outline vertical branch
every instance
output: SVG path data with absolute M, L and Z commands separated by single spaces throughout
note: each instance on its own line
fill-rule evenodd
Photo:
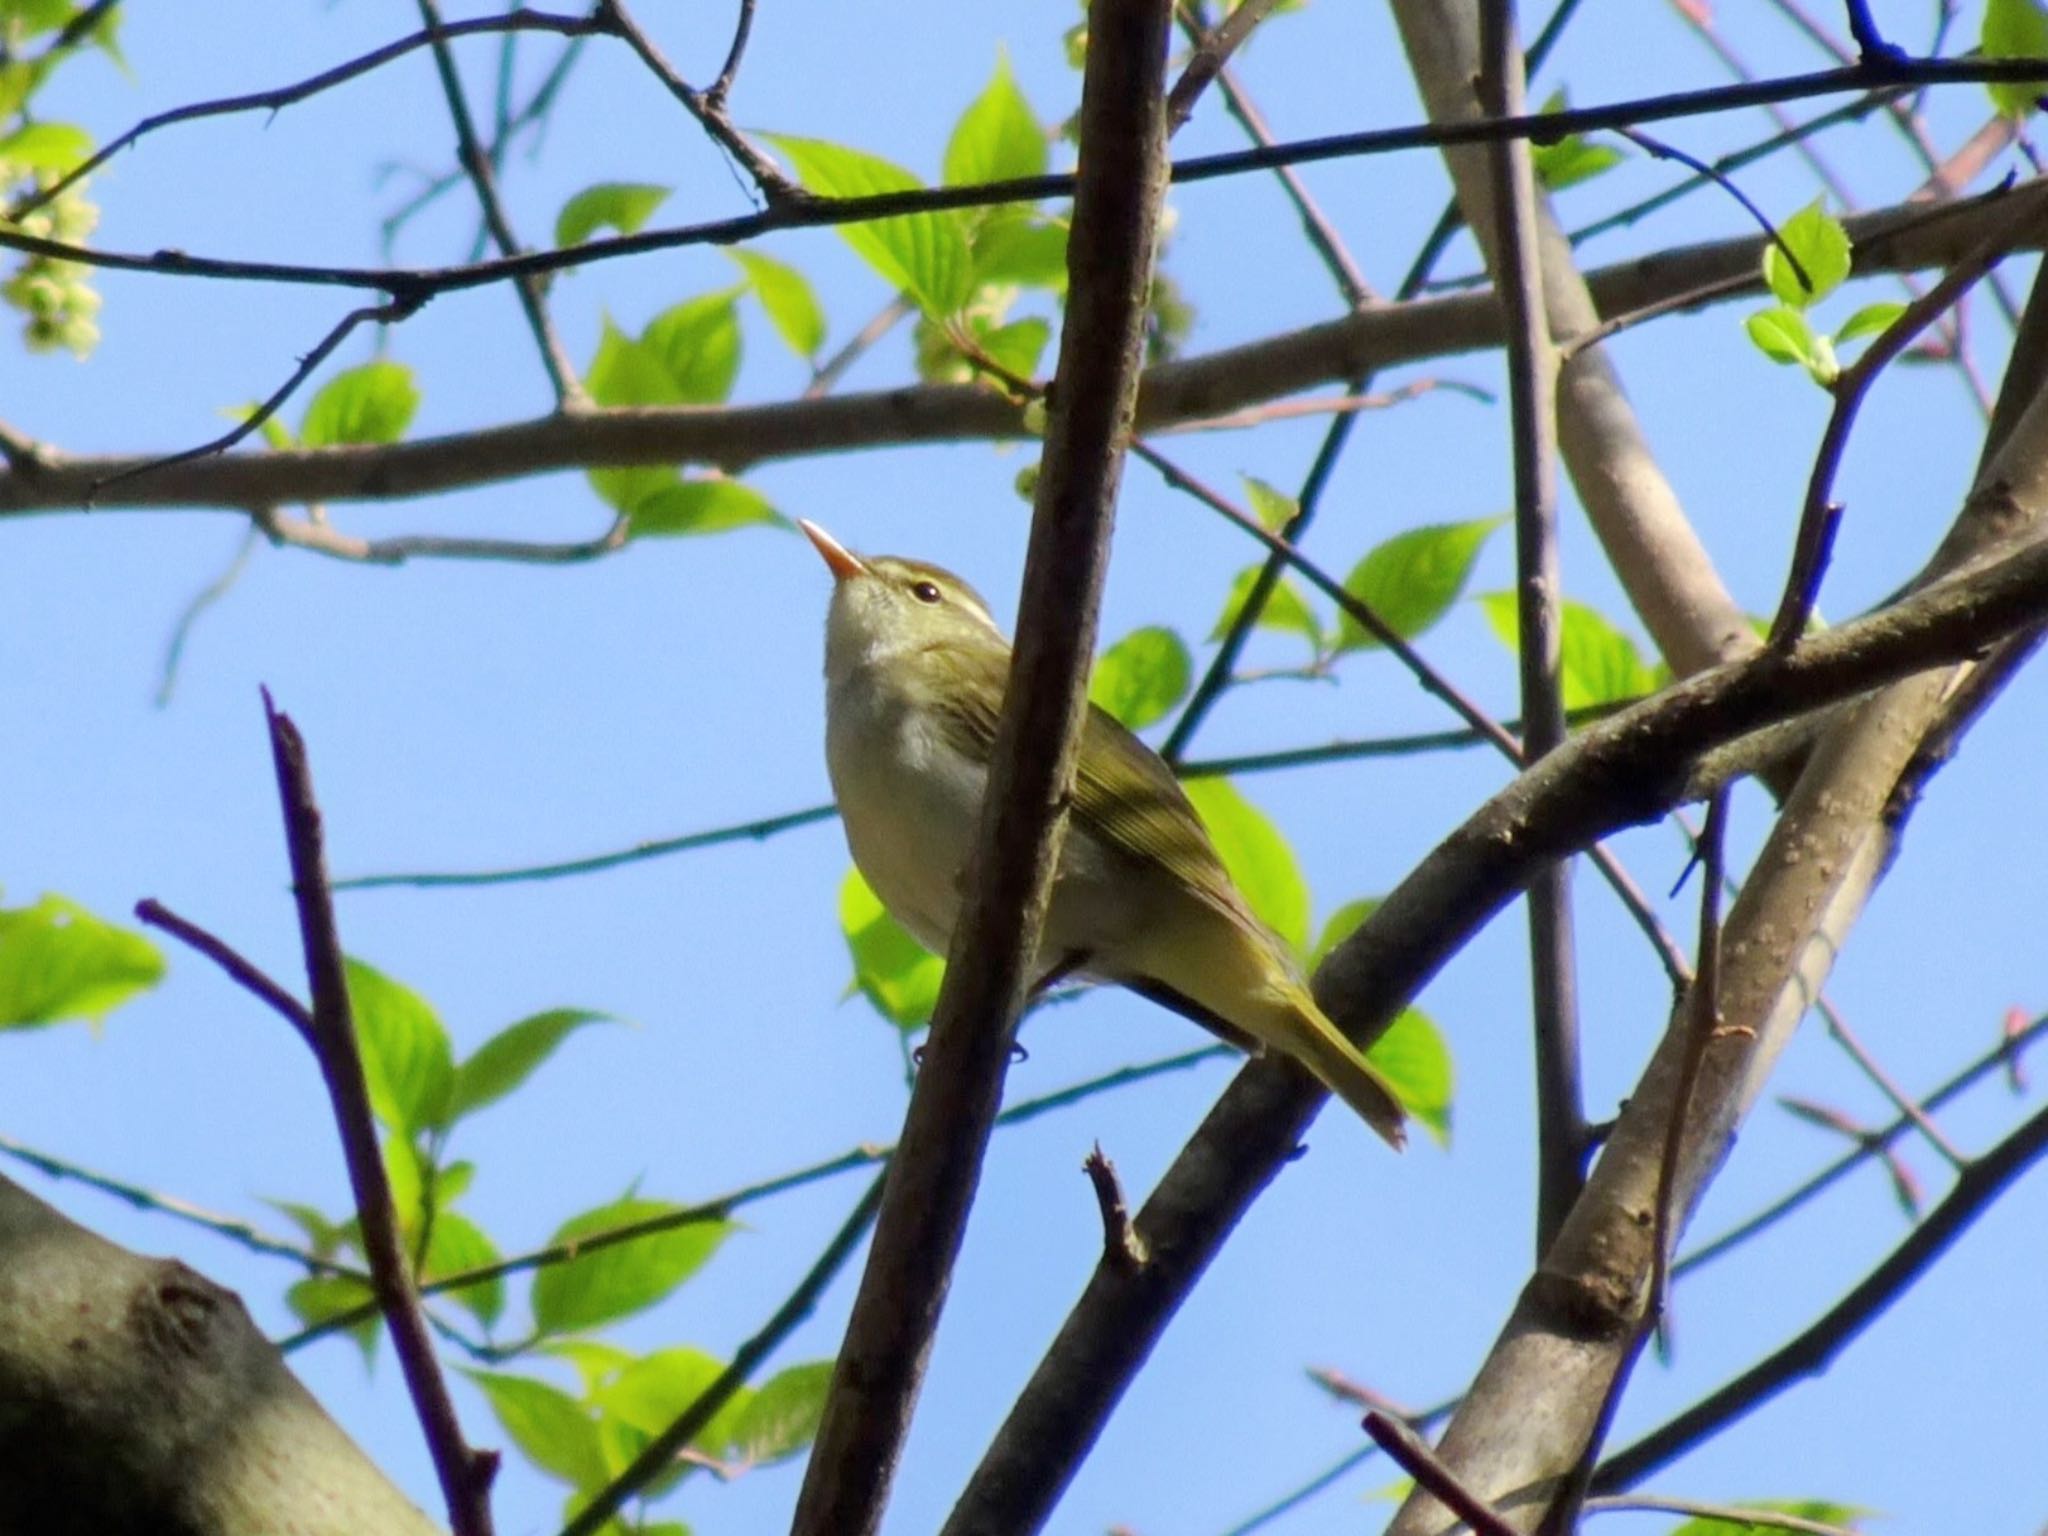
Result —
M 1164 81 L 1171 0 L 1094 0 L 1080 116 L 1081 165 L 1069 251 L 1070 290 L 1022 592 L 1016 652 L 997 736 L 965 902 L 897 1155 L 890 1165 L 873 1241 L 796 1509 L 797 1536 L 867 1536 L 878 1527 L 919 1388 L 997 1109 L 1011 1039 L 1031 970 L 1069 797 L 1115 498 L 1132 421 L 1159 211 L 1165 187 Z
M 1496 216 L 1496 282 L 1504 312 L 1514 477 L 1520 682 L 1525 760 L 1533 762 L 1562 743 L 1567 735 L 1560 676 L 1562 607 L 1556 520 L 1555 418 L 1557 365 L 1543 300 L 1533 171 L 1526 141 L 1506 139 L 1490 147 L 1492 195 Z M 1582 1103 L 1569 861 L 1547 867 L 1528 890 L 1538 1129 L 1537 1252 L 1547 1247 L 1581 1189 L 1586 1141 Z M 1524 109 L 1522 63 L 1516 39 L 1513 0 L 1486 0 L 1481 9 L 1481 103 L 1491 116 L 1519 115 Z
M 346 982 L 343 955 L 325 863 L 321 814 L 315 799 L 304 740 L 290 718 L 276 709 L 266 690 L 264 698 L 312 1003 L 309 1037 L 333 1107 L 375 1289 L 409 1391 L 420 1418 L 456 1536 L 490 1536 L 492 1524 L 487 1494 L 498 1464 L 496 1454 L 469 1448 L 434 1354 L 423 1311 L 403 1253 L 398 1217 L 380 1153 Z
M 508 257 L 523 253 L 498 195 L 492 158 L 476 131 L 450 45 L 439 33 L 444 25 L 437 0 L 415 0 L 424 25 L 435 34 L 431 49 L 457 137 L 457 157 L 475 187 L 486 226 L 501 254 Z M 514 279 L 514 287 L 561 409 L 587 403 L 581 383 L 545 308 L 543 279 L 526 274 Z

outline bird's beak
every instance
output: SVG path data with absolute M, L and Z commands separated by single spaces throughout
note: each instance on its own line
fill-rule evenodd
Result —
M 821 527 L 805 519 L 798 519 L 798 526 L 816 549 L 834 575 L 836 581 L 867 573 L 867 567 L 857 556 L 850 552 Z

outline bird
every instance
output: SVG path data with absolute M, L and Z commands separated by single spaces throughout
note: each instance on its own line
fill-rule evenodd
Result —
M 1403 1146 L 1405 1113 L 1389 1082 L 1318 1008 L 1280 940 L 1257 920 L 1229 876 L 1202 821 L 1166 762 L 1112 716 L 1090 703 L 1082 727 L 1070 819 L 1031 973 L 1034 991 L 1073 975 L 1127 987 L 1201 1023 L 1248 1055 L 1274 1050 L 1300 1063 L 1395 1148 Z M 827 765 L 854 863 L 887 911 L 924 946 L 944 956 L 964 901 L 963 876 L 975 840 L 1011 658 L 1010 644 L 974 587 L 945 569 L 901 556 L 856 556 L 811 520 L 797 522 L 834 577 L 825 641 Z

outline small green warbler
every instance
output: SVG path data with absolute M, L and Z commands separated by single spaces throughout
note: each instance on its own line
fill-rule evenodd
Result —
M 1317 1007 L 1276 938 L 1251 914 L 1220 860 L 1201 820 L 1164 761 L 1108 714 L 1091 705 L 1083 728 L 1072 811 L 1033 970 L 1037 984 L 1075 973 L 1124 985 L 1195 1019 L 1251 1055 L 1272 1048 L 1299 1061 L 1395 1148 L 1404 1142 L 1402 1107 L 1384 1079 Z M 801 526 L 836 578 L 826 634 L 827 764 L 854 860 L 882 904 L 920 943 L 944 955 L 962 902 L 961 879 L 973 845 L 1011 659 L 1011 648 L 973 587 L 942 569 L 898 557 L 856 557 L 815 524 Z

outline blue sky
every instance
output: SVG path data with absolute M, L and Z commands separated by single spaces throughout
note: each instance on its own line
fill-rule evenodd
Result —
M 10 906 L 56 889 L 111 917 L 152 895 L 227 936 L 283 979 L 301 977 L 256 686 L 267 684 L 308 735 L 338 874 L 470 868 L 560 858 L 781 812 L 825 799 L 819 656 L 828 577 L 802 541 L 776 529 L 647 544 L 571 569 L 431 563 L 372 570 L 265 547 L 192 635 L 169 707 L 151 702 L 171 626 L 241 541 L 240 519 L 214 510 L 10 519 L 0 534 L 0 877 Z M 536 1009 L 572 1003 L 633 1021 L 579 1035 L 519 1098 L 463 1128 L 457 1148 L 481 1168 L 467 1207 L 511 1252 L 629 1187 L 688 1201 L 895 1135 L 904 1089 L 895 1033 L 855 998 L 834 910 L 846 852 L 833 824 L 564 883 L 345 898 L 349 949 L 431 997 L 463 1046 Z M 1306 1383 L 1303 1367 L 1329 1364 L 1415 1405 L 1459 1389 L 1527 1277 L 1532 1228 L 1525 943 L 1518 909 L 1483 933 L 1424 995 L 1458 1062 L 1455 1139 L 1396 1159 L 1341 1114 L 1326 1116 L 1179 1318 L 1052 1522 L 1054 1531 L 1218 1532 L 1359 1445 L 1355 1417 Z M 1823 1496 L 1885 1512 L 1884 1530 L 2035 1530 L 2044 1514 L 2025 1484 L 2045 1410 L 2034 1314 L 2004 1303 L 2040 1273 L 2048 1213 L 2039 1179 L 2021 1185 L 1839 1363 L 1659 1479 L 1660 1489 L 1702 1497 Z M 340 1205 L 345 1185 L 319 1082 L 296 1039 L 197 959 L 176 953 L 165 985 L 107 1022 L 9 1038 L 0 1129 L 35 1147 L 272 1224 L 263 1197 Z M 1989 1045 L 2008 1006 L 2039 1010 L 2042 803 L 2022 788 L 2048 709 L 2037 673 L 2023 676 L 1934 785 L 1830 992 L 1902 1082 L 1925 1089 Z M 993 1151 L 888 1528 L 932 1529 L 1085 1277 L 1100 1235 L 1079 1159 L 1099 1141 L 1135 1195 L 1148 1188 L 1228 1077 L 1215 1062 L 1006 1132 Z M 342 263 L 377 262 L 377 221 L 453 143 L 425 56 L 277 115 L 204 122 L 152 138 L 94 181 L 104 245 Z M 848 141 L 935 176 L 945 133 L 1005 49 L 1041 117 L 1064 118 L 1078 89 L 1059 49 L 1068 9 L 792 4 L 764 5 L 733 108 L 744 127 Z M 104 345 L 88 363 L 0 350 L 0 419 L 72 452 L 181 448 L 219 431 L 219 410 L 266 394 L 350 302 L 328 292 L 107 277 Z M 1825 401 L 1803 377 L 1758 358 L 1726 306 L 1623 336 L 1617 357 L 1650 436 L 1731 587 L 1753 611 L 1772 605 Z M 1680 1290 L 1672 1360 L 1639 1368 L 1614 1437 L 1622 1444 L 1791 1335 L 1905 1233 L 1882 1176 L 1870 1168 L 1810 1213 Z M 960 445 L 769 465 L 747 477 L 787 515 L 815 518 L 862 550 L 910 553 L 957 568 L 1010 615 L 1026 530 L 1019 449 Z M 293 79 L 408 30 L 410 7 L 222 4 L 201 19 L 138 6 L 122 32 L 129 70 L 79 65 L 46 106 L 108 136 L 149 111 Z M 1874 395 L 1842 480 L 1850 517 L 1822 607 L 1838 617 L 1876 600 L 1920 565 L 1969 479 L 1979 424 L 1952 373 L 1898 369 Z M 1293 840 L 1322 915 L 1385 889 L 1504 777 L 1476 752 L 1246 778 L 1241 786 Z M 516 223 L 537 242 L 568 195 L 597 179 L 673 185 L 664 221 L 742 211 L 734 175 L 622 50 L 592 46 L 535 157 L 515 156 L 505 180 Z M 1506 412 L 1442 390 L 1364 420 L 1309 547 L 1338 571 L 1387 533 L 1506 509 Z M 1267 181 L 1177 193 L 1169 266 L 1197 308 L 1195 352 L 1331 317 L 1340 305 Z M 1276 21 L 1242 66 L 1283 137 L 1410 122 L 1419 112 L 1382 13 L 1327 4 Z M 758 1206 L 702 1277 L 619 1334 L 635 1348 L 690 1342 L 723 1354 L 758 1326 L 861 1193 L 857 1174 Z M 1248 544 L 1137 465 L 1128 471 L 1102 633 L 1170 623 L 1198 647 Z M 551 398 L 508 292 L 440 298 L 387 341 L 421 380 L 418 436 L 541 414 Z M 1450 724 L 1384 657 L 1358 657 L 1329 685 L 1275 681 L 1233 692 L 1200 737 L 1198 756 Z M 1627 1090 L 1669 1004 L 1659 969 L 1596 880 L 1579 877 L 1590 1106 L 1602 1114 Z M 1591 7 L 1549 78 L 1584 103 L 1720 80 L 1713 62 L 1663 7 Z M 580 475 L 550 475 L 407 504 L 332 509 L 349 530 L 579 538 L 605 523 Z M 1308 176 L 1376 284 L 1390 288 L 1445 195 L 1439 162 L 1421 155 L 1317 167 Z M 1123 995 L 1097 995 L 1034 1022 L 1012 1098 L 1201 1042 L 1184 1023 Z M 572 356 L 587 364 L 605 315 L 632 329 L 675 300 L 735 280 L 723 255 L 696 249 L 567 275 L 551 296 Z M 434 1482 L 394 1368 L 329 1341 L 294 1364 L 381 1464 L 430 1509 Z M 28 1181 L 84 1222 L 146 1252 L 173 1252 L 240 1290 L 264 1326 L 283 1331 L 289 1268 L 83 1192 Z M 1764 1104 L 1694 1230 L 1717 1232 L 1837 1153 L 1834 1140 Z M 1313 420 L 1174 442 L 1211 479 L 1298 482 L 1322 427 Z M 830 230 L 766 243 L 815 280 L 839 342 L 890 296 Z M 699 1532 L 773 1529 L 797 1486 L 789 1468 L 689 1487 L 671 1506 Z M 1429 655 L 1500 713 L 1512 712 L 1513 664 L 1465 602 L 1425 642 Z M 1881 1119 L 1884 1106 L 1819 1032 L 1805 1031 L 1772 1086 Z M 1747 229 L 1732 204 L 1696 198 L 1645 231 L 1592 245 L 1588 262 Z M 1358 1529 L 1391 1472 L 1375 1462 L 1272 1529 L 1289 1536 Z M 1842 139 L 1838 164 L 1871 203 L 1899 198 L 1916 179 L 1890 139 Z M 644 9 L 684 73 L 707 79 L 724 53 L 723 17 Z M 787 398 L 805 376 L 752 310 L 737 399 Z M 1634 631 L 1574 505 L 1565 535 L 1566 587 Z M 559 1494 L 513 1457 L 498 1486 L 501 1530 L 550 1529 Z M 401 261 L 464 255 L 473 219 L 460 194 L 401 234 Z M 1962 1145 L 1986 1147 L 2021 1111 L 1997 1088 L 1972 1095 L 1943 1122 Z M 1663 185 L 1672 173 L 1640 159 L 1565 201 L 1577 219 Z M 1668 891 L 1686 856 L 1668 829 L 1616 841 L 1647 889 Z M 1781 218 L 1815 195 L 1804 171 L 1774 160 L 1742 185 Z M 829 1355 L 852 1291 L 847 1276 L 776 1363 Z M 1812 68 L 1781 27 L 1728 16 L 1757 64 Z M 1698 155 L 1750 140 L 1768 125 L 1731 117 L 1664 130 Z M 846 389 L 884 388 L 910 377 L 901 334 L 859 364 Z M 1959 88 L 1932 112 L 1944 145 L 1977 126 L 1982 96 Z M 1462 357 L 1395 377 L 1500 386 L 1492 360 Z M 1176 151 L 1239 145 L 1211 100 Z M 1510 551 L 1495 541 L 1472 590 L 1506 586 Z M 1767 808 L 1742 797 L 1736 844 L 1754 850 Z M 491 48 L 465 51 L 473 95 L 488 94 Z M 471 1438 L 498 1442 L 482 1403 L 463 1395 Z M 1986 314 L 1976 336 L 1994 379 L 2002 337 Z M 1274 638 L 1248 664 L 1286 665 Z

